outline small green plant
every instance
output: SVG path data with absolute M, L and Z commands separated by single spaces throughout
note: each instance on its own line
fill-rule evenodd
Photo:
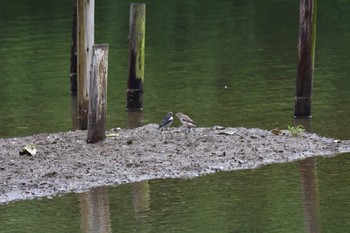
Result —
M 288 130 L 294 138 L 295 137 L 300 136 L 305 130 L 305 128 L 301 125 L 297 125 L 299 126 L 294 127 L 296 126 L 288 126 Z

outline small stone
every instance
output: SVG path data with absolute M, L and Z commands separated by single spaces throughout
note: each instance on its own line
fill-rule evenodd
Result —
M 272 129 L 271 131 L 274 135 L 278 135 L 282 134 L 282 133 L 281 129 L 277 128 Z
M 126 144 L 129 145 L 130 145 L 134 142 L 130 139 L 128 140 L 127 140 Z

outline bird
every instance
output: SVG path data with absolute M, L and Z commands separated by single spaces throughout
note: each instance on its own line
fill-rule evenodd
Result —
M 168 112 L 168 114 L 162 118 L 162 122 L 159 125 L 158 129 L 162 130 L 161 129 L 169 128 L 173 121 L 173 114 L 172 112 Z
M 199 126 L 190 118 L 190 117 L 180 112 L 176 113 L 176 115 L 179 119 L 183 126 L 186 126 L 187 128 L 191 128 Z

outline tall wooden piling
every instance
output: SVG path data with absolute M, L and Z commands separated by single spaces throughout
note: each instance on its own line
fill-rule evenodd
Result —
M 314 68 L 315 54 L 316 32 L 316 18 L 317 0 L 300 0 L 300 12 L 299 31 L 298 54 L 298 64 L 296 85 L 295 106 L 295 112 L 294 114 L 295 118 L 311 118 L 312 97 L 313 81 Z
M 90 68 L 92 52 L 92 46 L 94 43 L 94 10 L 95 0 L 77 0 L 77 23 L 78 27 L 77 40 L 77 80 L 78 88 L 77 86 L 78 96 L 78 115 L 79 129 L 87 129 L 87 119 L 89 100 L 89 92 Z
M 107 83 L 108 61 L 108 44 L 103 44 L 101 45 L 93 45 L 92 50 L 91 77 L 90 81 L 89 94 L 89 106 L 88 119 L 87 138 L 87 142 L 93 143 L 104 139 L 105 137 L 106 112 L 107 108 Z
M 73 7 L 72 22 L 72 26 L 71 45 L 71 57 L 70 76 L 70 89 L 71 95 L 76 96 L 77 92 L 77 0 L 73 0 Z
M 144 72 L 144 64 L 145 42 L 145 17 L 146 5 L 141 3 L 131 4 L 130 10 L 129 45 L 129 73 L 128 77 L 127 98 L 127 110 L 143 110 L 143 94 Z

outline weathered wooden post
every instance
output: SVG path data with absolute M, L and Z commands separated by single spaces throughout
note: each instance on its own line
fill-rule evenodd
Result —
M 77 109 L 78 109 L 77 106 L 77 97 L 76 95 L 72 95 L 71 98 L 71 112 L 72 126 L 72 130 L 76 130 L 78 127 L 79 129 L 78 124 Z
M 131 4 L 130 10 L 129 45 L 129 71 L 127 93 L 127 110 L 143 110 L 143 93 L 144 71 L 144 64 L 145 42 L 145 15 L 146 5 L 141 3 Z
M 92 51 L 92 46 L 94 43 L 94 0 L 77 0 L 77 21 L 78 25 L 77 44 L 77 64 L 77 80 L 78 88 L 77 86 L 78 96 L 78 115 L 79 129 L 87 129 L 87 119 L 89 100 L 89 90 L 90 70 Z
M 72 38 L 71 45 L 71 57 L 70 76 L 70 89 L 71 95 L 76 96 L 77 92 L 77 0 L 73 0 L 73 7 L 72 26 L 72 31 L 71 40 Z
M 294 114 L 295 118 L 311 117 L 312 97 L 313 78 L 314 70 L 315 53 L 316 31 L 316 18 L 317 0 L 300 0 L 300 12 L 299 31 L 298 54 L 298 64 L 296 85 L 295 106 L 295 112 Z
M 87 138 L 87 142 L 93 143 L 104 139 L 105 137 L 106 109 L 107 111 L 107 83 L 108 61 L 108 44 L 102 44 L 100 45 L 93 45 L 92 50 L 91 75 L 89 91 L 89 106 L 88 119 Z

